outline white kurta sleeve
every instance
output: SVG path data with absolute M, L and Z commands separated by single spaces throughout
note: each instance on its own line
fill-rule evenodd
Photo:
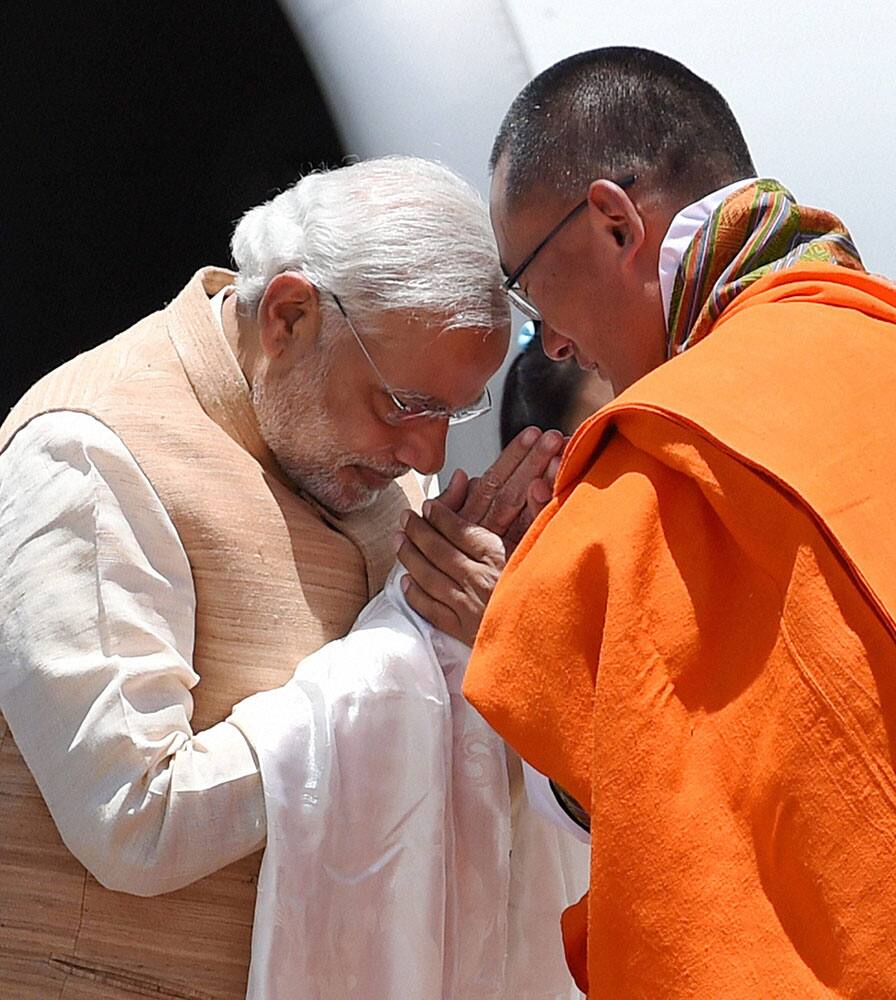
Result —
M 197 735 L 191 731 L 192 687 L 200 680 L 191 665 L 194 636 L 195 596 L 188 560 L 170 519 L 143 473 L 120 439 L 100 422 L 83 413 L 57 412 L 36 418 L 16 435 L 0 459 L 0 708 L 69 849 L 106 887 L 142 895 L 173 891 L 261 847 L 265 834 L 264 800 L 257 763 L 241 731 L 225 721 Z

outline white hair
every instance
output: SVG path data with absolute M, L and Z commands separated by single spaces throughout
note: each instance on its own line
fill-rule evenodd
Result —
M 500 289 L 502 277 L 496 245 L 484 203 L 474 188 L 444 165 L 414 157 L 394 156 L 368 160 L 327 172 L 312 172 L 271 200 L 246 212 L 236 227 L 230 248 L 238 271 L 236 285 L 239 307 L 254 316 L 269 281 L 280 272 L 294 269 L 304 274 L 315 286 L 338 296 L 349 315 L 375 326 L 378 313 L 401 311 L 438 323 L 441 328 L 505 328 L 509 323 L 508 304 Z

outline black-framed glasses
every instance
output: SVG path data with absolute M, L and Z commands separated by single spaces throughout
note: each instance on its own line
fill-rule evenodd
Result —
M 543 320 L 541 314 L 537 308 L 529 299 L 518 283 L 520 277 L 549 242 L 574 218 L 588 205 L 588 195 L 572 207 L 535 247 L 503 282 L 502 288 L 512 304 L 536 325 L 536 333 Z M 624 190 L 632 186 L 637 179 L 637 175 L 633 174 L 614 181 L 617 186 Z
M 390 399 L 394 407 L 394 411 L 385 417 L 386 422 L 395 425 L 409 420 L 428 419 L 447 419 L 450 426 L 454 426 L 476 418 L 490 411 L 492 407 L 492 398 L 487 385 L 479 398 L 472 403 L 455 410 L 451 410 L 427 400 L 417 400 L 401 397 L 409 394 L 400 395 L 390 387 L 380 371 L 338 297 L 334 293 L 329 292 L 365 357 L 381 384 L 383 390 Z

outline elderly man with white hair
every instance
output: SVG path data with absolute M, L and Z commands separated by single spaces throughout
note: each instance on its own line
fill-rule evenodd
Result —
M 519 790 L 518 765 L 458 694 L 470 642 L 505 556 L 500 538 L 562 444 L 558 435 L 522 435 L 477 487 L 458 475 L 439 509 L 455 511 L 456 589 L 467 595 L 448 636 L 409 611 L 393 561 L 395 538 L 408 508 L 421 509 L 425 476 L 442 467 L 447 426 L 488 409 L 487 381 L 506 354 L 509 324 L 493 237 L 482 204 L 469 186 L 440 165 L 391 157 L 309 176 L 242 218 L 232 240 L 237 272 L 202 269 L 168 307 L 48 375 L 27 393 L 0 429 L 0 994 L 22 1000 L 123 1000 L 137 995 L 234 1000 L 247 994 L 255 998 L 569 997 L 570 985 L 551 940 L 574 860 L 562 837 L 529 814 Z M 545 927 L 545 941 L 522 937 L 534 924 Z M 541 975 L 527 971 L 543 949 Z

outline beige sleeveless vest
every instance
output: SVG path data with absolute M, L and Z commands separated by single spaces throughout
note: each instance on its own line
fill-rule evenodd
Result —
M 381 587 L 392 561 L 391 539 L 401 509 L 423 499 L 412 476 L 389 488 L 370 510 L 339 518 L 289 489 L 259 433 L 242 372 L 212 318 L 208 298 L 232 280 L 230 273 L 209 269 L 199 273 L 169 307 L 47 376 L 24 397 L 0 429 L 0 450 L 30 418 L 50 410 L 78 410 L 92 414 L 116 432 L 139 463 L 168 512 L 189 557 L 196 592 L 195 709 L 191 725 L 198 732 L 226 718 L 235 703 L 254 692 L 284 684 L 301 658 L 347 631 L 361 608 Z M 136 997 L 236 1000 L 245 996 L 259 852 L 177 892 L 146 899 L 103 889 L 68 852 L 0 715 L 0 998 L 15 1000 L 123 1000 Z

